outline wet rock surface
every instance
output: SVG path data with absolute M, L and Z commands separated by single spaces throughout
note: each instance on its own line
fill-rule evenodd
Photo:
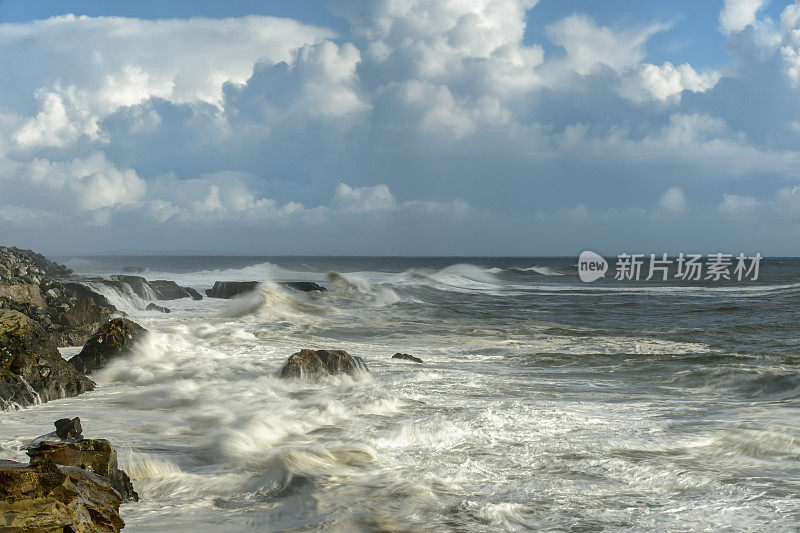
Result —
M 281 371 L 281 378 L 316 378 L 328 375 L 346 374 L 353 375 L 359 372 L 368 372 L 368 368 L 360 357 L 353 356 L 342 350 L 317 350 L 303 349 L 288 359 Z
M 94 388 L 94 383 L 64 360 L 47 332 L 38 324 L 20 312 L 0 309 L 0 407 L 7 409 L 21 408 L 59 398 L 75 396 Z
M 424 363 L 424 361 L 420 358 L 407 354 L 398 352 L 392 356 L 392 359 L 404 360 L 411 361 L 417 363 Z
M 145 309 L 149 311 L 155 311 L 163 313 L 170 313 L 171 311 L 170 309 L 166 307 L 160 306 L 154 303 L 151 303 L 147 305 Z
M 48 260 L 38 253 L 13 247 L 0 247 L 0 308 L 18 311 L 41 325 L 54 342 L 60 345 L 82 345 L 95 329 L 101 325 L 114 310 L 107 306 L 104 314 L 99 309 L 87 314 L 84 309 L 64 319 L 63 315 L 78 305 L 79 299 L 75 293 L 61 283 L 62 279 L 71 274 L 71 270 L 64 266 Z M 92 299 L 91 305 L 103 305 Z
M 35 439 L 27 449 L 31 461 L 28 465 L 11 461 L 0 461 L 0 531 L 19 532 L 117 532 L 125 526 L 118 509 L 123 501 L 138 501 L 138 496 L 127 474 L 119 468 L 116 451 L 106 439 L 83 439 L 80 417 L 56 420 L 56 431 Z
M 241 294 L 245 294 L 256 290 L 260 282 L 256 281 L 216 281 L 212 288 L 205 291 L 207 296 L 211 298 L 221 298 L 228 299 Z
M 315 291 L 324 292 L 328 290 L 325 287 L 321 286 L 314 282 L 302 281 L 293 281 L 291 282 L 282 282 L 282 285 L 299 291 L 306 292 L 310 292 Z
M 131 320 L 124 318 L 115 318 L 101 327 L 86 343 L 80 353 L 71 358 L 69 362 L 76 370 L 88 374 L 106 365 L 110 360 L 127 355 L 133 346 L 147 335 L 147 330 Z
M 111 486 L 110 482 L 101 476 L 80 468 L 57 466 L 51 461 L 42 461 L 27 465 L 12 461 L 0 460 L 0 531 L 15 533 L 71 532 L 76 533 L 116 533 L 126 525 L 119 514 L 119 507 L 123 500 L 120 494 Z

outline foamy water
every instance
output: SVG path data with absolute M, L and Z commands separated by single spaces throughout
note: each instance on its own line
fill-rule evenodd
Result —
M 491 260 L 477 261 L 348 259 L 253 260 L 238 267 L 213 258 L 147 259 L 147 279 L 171 279 L 203 290 L 218 280 L 263 281 L 259 291 L 236 300 L 170 301 L 171 315 L 146 312 L 135 297 L 123 304 L 153 334 L 132 354 L 92 376 L 99 385 L 95 392 L 0 416 L 0 457 L 21 459 L 26 441 L 50 430 L 56 418 L 81 416 L 86 436 L 110 438 L 142 499 L 121 509 L 129 531 L 448 531 L 595 530 L 792 530 L 800 520 L 800 373 L 797 366 L 797 276 L 785 266 L 754 286 L 581 285 L 567 260 Z M 366 360 L 370 374 L 334 377 L 315 382 L 278 379 L 281 364 L 300 348 L 341 348 Z M 87 258 L 82 270 L 96 274 L 116 273 L 122 267 L 107 258 Z M 329 288 L 328 293 L 300 293 L 279 285 L 278 281 L 315 281 Z M 390 356 L 399 350 L 423 358 L 426 364 L 393 361 Z

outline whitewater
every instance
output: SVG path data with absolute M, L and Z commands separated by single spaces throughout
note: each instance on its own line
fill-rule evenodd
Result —
M 0 459 L 25 460 L 24 446 L 59 418 L 81 416 L 85 437 L 110 439 L 142 500 L 122 506 L 127 531 L 351 531 L 707 530 L 792 531 L 800 521 L 800 277 L 800 260 L 766 260 L 759 281 L 748 283 L 623 283 L 608 279 L 592 284 L 580 283 L 573 258 L 309 258 L 118 256 L 58 258 L 79 273 L 94 276 L 118 274 L 128 265 L 143 266 L 146 279 L 169 279 L 203 292 L 217 281 L 260 281 L 259 290 L 233 300 L 216 299 L 159 301 L 171 314 L 144 310 L 151 300 L 95 282 L 92 287 L 152 333 L 132 354 L 92 375 L 96 391 L 14 412 L 0 412 Z M 288 357 L 302 348 L 342 349 L 365 360 L 370 373 L 311 381 L 279 379 L 278 373 Z M 329 291 L 303 293 L 279 284 L 284 281 L 314 281 Z M 421 357 L 423 364 L 390 359 L 398 351 Z M 66 358 L 81 349 L 67 346 L 61 352 Z

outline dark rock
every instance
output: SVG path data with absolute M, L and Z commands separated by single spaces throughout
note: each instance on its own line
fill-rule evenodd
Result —
M 323 292 L 327 291 L 326 287 L 321 286 L 314 282 L 302 281 L 296 281 L 292 282 L 282 282 L 283 285 L 296 290 L 304 292 L 318 291 Z
M 78 441 L 83 438 L 81 422 L 79 416 L 71 419 L 67 418 L 57 420 L 54 424 L 56 428 L 56 434 L 59 439 L 66 441 Z
M 225 282 L 217 281 L 212 288 L 205 291 L 208 297 L 217 298 L 223 298 L 228 299 L 238 295 L 253 292 L 258 286 L 260 282 L 256 281 L 231 281 Z
M 125 266 L 127 267 L 123 267 L 122 272 L 125 273 L 141 273 L 145 272 L 146 268 L 145 267 L 137 266 Z
M 0 405 L 3 409 L 18 408 L 59 398 L 75 396 L 94 388 L 94 383 L 80 373 L 63 359 L 54 343 L 40 325 L 18 311 L 0 310 Z
M 86 342 L 96 330 L 108 321 L 111 315 L 111 309 L 97 305 L 89 298 L 81 298 L 75 306 L 65 312 L 57 314 L 57 323 L 65 327 L 65 329 L 62 335 L 68 345 L 80 345 Z
M 31 458 L 32 465 L 44 462 L 51 462 L 60 466 L 76 467 L 96 474 L 108 480 L 111 485 L 122 497 L 124 501 L 138 501 L 139 497 L 132 484 L 128 475 L 118 467 L 117 454 L 107 439 L 81 439 L 77 442 L 55 441 L 40 441 L 26 452 Z
M 201 300 L 204 298 L 203 297 L 198 291 L 191 287 L 182 287 L 192 298 L 194 300 Z
M 51 461 L 44 460 L 30 465 L 4 460 L 0 462 L 0 530 L 12 533 L 63 533 L 117 533 L 126 525 L 118 513 L 122 498 L 106 479 L 94 473 L 76 467 L 59 467 Z
M 281 378 L 313 378 L 344 373 L 352 375 L 358 372 L 368 372 L 368 368 L 360 357 L 352 356 L 343 350 L 316 350 L 304 349 L 289 358 L 281 371 Z
M 392 356 L 392 359 L 408 360 L 417 363 L 423 363 L 425 362 L 421 359 L 417 357 L 408 354 L 402 353 L 397 353 Z
M 146 306 L 146 310 L 151 311 L 157 311 L 163 313 L 170 313 L 171 311 L 170 309 L 166 307 L 160 306 L 154 303 L 151 303 Z
M 62 284 L 61 280 L 72 272 L 68 268 L 48 260 L 35 252 L 0 246 L 0 308 L 20 312 L 40 325 L 58 345 L 71 345 L 84 343 L 98 323 L 94 322 L 87 324 L 76 324 L 74 320 L 62 321 L 61 314 L 69 311 L 79 303 L 76 295 Z
M 156 295 L 158 300 L 172 300 L 184 298 L 190 298 L 197 299 L 194 294 L 203 298 L 193 289 L 190 290 L 187 288 L 179 286 L 176 282 L 167 280 L 157 280 L 148 282 L 150 287 Z
M 101 327 L 86 343 L 80 353 L 68 360 L 77 370 L 88 374 L 106 365 L 110 360 L 127 354 L 132 347 L 146 335 L 147 331 L 139 325 L 132 321 L 125 318 L 115 318 Z
M 77 281 L 63 281 L 63 286 L 73 292 L 78 299 L 90 298 L 96 305 L 109 309 L 113 313 L 120 313 L 120 311 L 103 295 L 94 291 L 85 285 Z

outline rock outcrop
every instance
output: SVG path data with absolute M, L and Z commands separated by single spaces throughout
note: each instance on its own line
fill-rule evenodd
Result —
M 149 311 L 155 311 L 163 313 L 170 313 L 171 311 L 170 309 L 166 307 L 160 306 L 154 303 L 151 303 L 147 305 L 145 309 Z
M 207 296 L 211 298 L 221 298 L 228 299 L 236 296 L 254 291 L 258 286 L 260 282 L 256 281 L 217 281 L 212 288 L 205 291 Z
M 306 292 L 310 292 L 315 291 L 324 292 L 328 290 L 325 287 L 321 286 L 314 282 L 304 281 L 293 281 L 291 282 L 281 282 L 285 286 L 299 291 Z
M 316 378 L 328 375 L 334 375 L 343 373 L 353 375 L 359 372 L 368 372 L 368 368 L 360 357 L 353 356 L 342 350 L 316 350 L 304 349 L 289 358 L 281 370 L 281 378 Z
M 119 514 L 120 504 L 124 501 L 138 501 L 138 496 L 127 474 L 118 468 L 117 453 L 106 439 L 83 439 L 80 418 L 56 420 L 56 431 L 35 439 L 27 449 L 30 460 L 29 465 L 8 461 L 0 461 L 0 531 L 20 532 L 116 532 L 125 526 Z
M 420 358 L 408 354 L 402 353 L 397 353 L 392 356 L 392 359 L 406 360 L 411 361 L 417 363 L 424 363 L 424 361 Z
M 19 408 L 60 398 L 75 396 L 94 388 L 94 383 L 79 372 L 62 358 L 56 346 L 43 328 L 37 323 L 18 311 L 0 310 L 0 407 L 7 409 Z
M 216 281 L 211 289 L 205 290 L 207 297 L 228 299 L 243 294 L 253 292 L 261 282 L 255 281 Z M 280 282 L 281 285 L 302 292 L 310 292 L 315 291 L 324 292 L 328 290 L 324 287 L 314 282 L 304 281 L 293 281 L 289 282 Z
M 18 311 L 40 324 L 57 345 L 82 345 L 93 331 L 103 323 L 114 309 L 107 307 L 104 313 L 99 309 L 87 314 L 84 309 L 66 319 L 62 316 L 78 305 L 79 299 L 75 294 L 61 283 L 60 279 L 70 274 L 71 270 L 64 266 L 50 261 L 35 252 L 0 246 L 0 308 Z M 82 316 L 91 322 L 80 322 Z M 103 305 L 92 301 L 92 305 Z
M 119 532 L 125 525 L 119 514 L 119 507 L 123 500 L 120 494 L 111 486 L 110 482 L 101 476 L 77 467 L 58 467 L 51 461 L 42 461 L 26 465 L 12 461 L 0 460 L 0 531 L 12 533 L 34 532 L 113 533 Z
M 134 322 L 125 318 L 115 318 L 101 327 L 86 343 L 80 353 L 71 358 L 69 362 L 78 371 L 88 374 L 106 365 L 110 360 L 127 354 L 134 345 L 145 337 L 148 331 Z

